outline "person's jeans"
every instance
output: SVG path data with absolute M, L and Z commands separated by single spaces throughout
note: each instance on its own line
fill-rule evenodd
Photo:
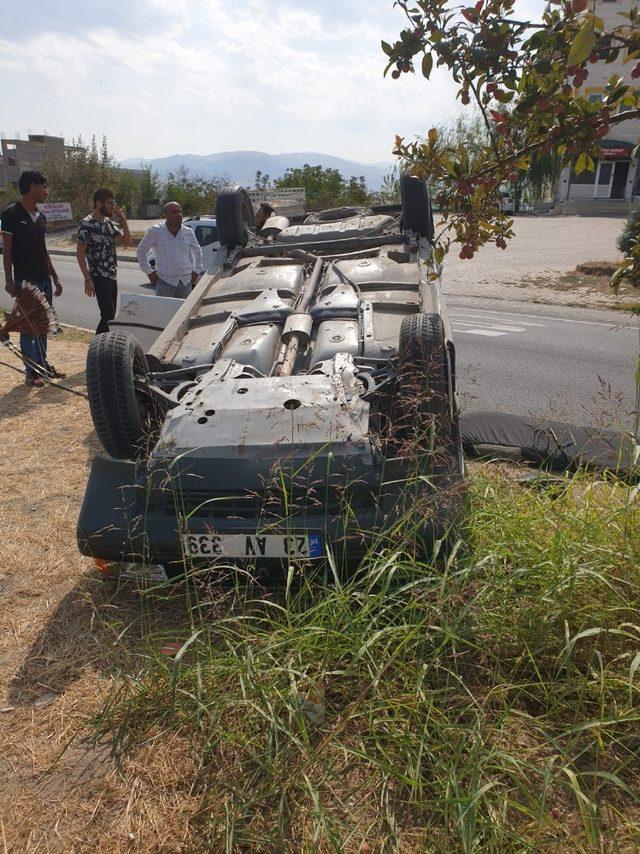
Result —
M 36 336 L 25 333 L 20 333 L 20 349 L 23 355 L 47 372 L 47 363 L 46 359 L 47 349 L 47 336 Z M 35 285 L 45 296 L 50 305 L 52 305 L 53 293 L 51 277 L 48 277 L 41 280 L 32 281 L 31 284 Z M 39 374 L 26 364 L 26 373 L 27 379 L 31 379 Z M 16 286 L 19 292 L 24 280 L 15 280 Z
M 102 333 L 109 331 L 109 321 L 113 319 L 116 311 L 117 297 L 117 280 L 96 275 L 91 277 L 93 282 L 96 298 L 100 313 L 100 321 L 96 329 L 96 335 Z
M 190 282 L 185 283 L 181 281 L 175 286 L 159 278 L 156 284 L 156 296 L 171 297 L 180 299 L 184 299 L 189 296 L 192 290 Z

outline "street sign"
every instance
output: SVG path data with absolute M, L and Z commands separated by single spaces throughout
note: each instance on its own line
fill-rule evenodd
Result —
M 48 220 L 53 221 L 71 220 L 73 219 L 71 203 L 67 202 L 48 202 L 46 203 L 41 203 L 37 205 L 38 209 L 43 213 Z

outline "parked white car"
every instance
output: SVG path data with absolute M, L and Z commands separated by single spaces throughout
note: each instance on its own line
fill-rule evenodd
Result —
M 184 220 L 183 225 L 193 230 L 197 240 L 202 249 L 203 255 L 203 264 L 205 272 L 209 272 L 211 268 L 214 257 L 220 248 L 220 242 L 216 218 L 212 216 L 202 215 L 198 215 Z

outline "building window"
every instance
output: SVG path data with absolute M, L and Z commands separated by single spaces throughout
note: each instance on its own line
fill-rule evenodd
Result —
M 602 161 L 600 165 L 600 169 L 598 177 L 598 185 L 603 185 L 608 186 L 610 182 L 613 169 L 613 163 L 610 161 Z
M 595 182 L 595 173 L 591 171 L 586 170 L 577 175 L 572 167 L 571 171 L 570 182 L 571 185 L 581 184 L 582 185 L 593 185 Z

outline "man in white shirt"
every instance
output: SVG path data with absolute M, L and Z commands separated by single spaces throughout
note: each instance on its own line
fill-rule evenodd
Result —
M 137 256 L 140 267 L 147 274 L 150 281 L 156 288 L 156 295 L 184 299 L 190 294 L 203 269 L 203 255 L 193 230 L 182 225 L 183 216 L 180 205 L 176 202 L 168 202 L 162 210 L 166 223 L 150 226 L 137 248 Z M 148 255 L 152 251 L 155 257 L 155 271 L 151 266 Z

